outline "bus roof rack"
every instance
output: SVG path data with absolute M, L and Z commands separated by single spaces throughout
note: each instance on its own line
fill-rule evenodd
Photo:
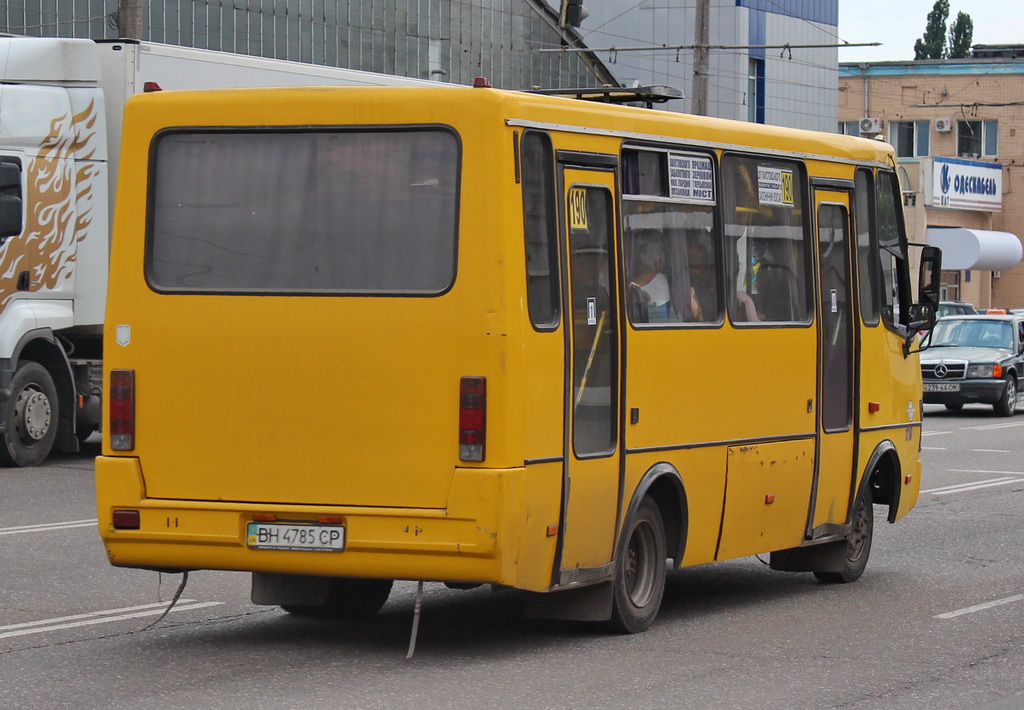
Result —
M 685 98 L 683 92 L 680 88 L 665 85 L 653 85 L 640 87 L 619 87 L 613 86 L 591 87 L 572 89 L 532 89 L 530 93 L 571 98 L 607 103 L 624 104 L 638 102 L 645 103 L 649 109 L 655 103 L 664 103 L 670 100 Z

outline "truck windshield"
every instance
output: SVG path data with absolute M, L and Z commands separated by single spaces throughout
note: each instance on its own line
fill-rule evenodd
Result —
M 459 153 L 458 138 L 448 129 L 428 127 L 408 130 L 322 130 L 168 131 L 155 141 L 146 264 L 148 282 L 157 291 L 197 293 L 315 293 L 332 292 L 417 294 L 440 294 L 451 285 L 455 271 Z

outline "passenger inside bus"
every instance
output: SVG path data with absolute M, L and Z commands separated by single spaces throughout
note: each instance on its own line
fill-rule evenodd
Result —
M 633 253 L 633 275 L 630 285 L 631 291 L 637 292 L 637 308 L 642 322 L 657 323 L 674 322 L 679 320 L 674 311 L 671 301 L 671 284 L 665 272 L 666 259 L 662 236 L 658 231 L 651 229 L 642 229 L 635 234 Z

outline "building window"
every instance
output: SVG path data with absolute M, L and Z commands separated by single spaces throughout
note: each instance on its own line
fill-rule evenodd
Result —
M 860 136 L 859 121 L 840 121 L 838 124 L 838 128 L 837 132 L 842 135 Z
M 926 120 L 920 121 L 893 121 L 889 123 L 889 139 L 896 152 L 897 157 L 904 158 L 924 157 L 929 155 L 930 132 L 930 122 Z
M 970 158 L 985 157 L 993 157 L 997 156 L 998 140 L 998 122 L 994 120 L 957 120 L 957 156 Z
M 765 60 L 751 57 L 748 63 L 748 89 L 747 93 L 748 115 L 748 121 L 754 123 L 765 123 L 765 100 L 764 96 L 765 86 Z

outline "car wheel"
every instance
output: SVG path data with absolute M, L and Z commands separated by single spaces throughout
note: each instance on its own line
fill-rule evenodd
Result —
M 1001 398 L 993 405 L 995 413 L 1000 416 L 1012 416 L 1016 410 L 1017 400 L 1017 389 L 1015 376 L 1011 373 L 1007 377 Z

